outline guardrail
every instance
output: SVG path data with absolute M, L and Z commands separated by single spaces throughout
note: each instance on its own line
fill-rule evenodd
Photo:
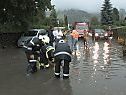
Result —
M 117 36 L 119 36 L 123 38 L 126 38 L 126 26 L 120 26 L 122 27 L 118 27 L 112 28 L 113 33 Z
M 111 28 L 113 31 L 113 29 L 117 29 L 126 28 L 126 26 L 122 26 L 118 27 Z
M 112 32 L 113 31 L 115 37 L 117 37 L 117 42 L 121 44 L 122 46 L 123 44 L 122 52 L 123 50 L 123 56 L 126 56 L 126 26 L 120 26 L 122 27 L 118 27 L 112 28 Z

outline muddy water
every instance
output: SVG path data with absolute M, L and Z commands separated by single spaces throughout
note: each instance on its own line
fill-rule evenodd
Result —
M 118 45 L 115 41 L 109 42 L 101 40 L 102 41 L 93 42 L 89 41 L 89 43 L 88 48 L 85 48 L 82 43 L 81 40 L 78 44 L 78 49 L 76 55 L 73 56 L 73 61 L 71 64 L 71 83 L 73 94 L 74 95 L 126 95 L 126 63 L 125 59 L 122 55 L 122 46 Z
M 111 42 L 106 42 L 103 40 L 96 42 L 89 41 L 88 49 L 83 47 L 83 42 L 80 40 L 78 44 L 78 47 L 76 55 L 74 53 L 73 56 L 72 61 L 70 65 L 70 78 L 66 80 L 64 80 L 61 75 L 61 79 L 55 79 L 54 76 L 54 70 L 53 66 L 48 69 L 40 70 L 36 73 L 32 75 L 27 76 L 25 70 L 27 62 L 26 57 L 24 53 L 21 49 L 14 48 L 0 49 L 0 95 L 126 95 L 126 60 L 122 55 L 122 47 L 115 42 L 114 40 L 110 43 Z

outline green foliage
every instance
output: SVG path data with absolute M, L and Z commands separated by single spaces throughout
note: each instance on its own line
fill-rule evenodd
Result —
M 100 25 L 91 25 L 91 29 L 97 29 L 95 28 L 101 29 L 105 29 L 105 30 L 109 27 L 106 25 L 102 25 L 98 24 Z
M 51 0 L 0 0 L 0 25 L 1 23 L 0 31 L 2 32 L 6 32 L 10 30 L 20 30 L 21 31 L 32 26 L 34 17 L 34 16 L 39 15 L 37 19 L 38 19 L 39 22 L 42 16 L 43 18 L 45 14 L 45 10 L 48 9 L 46 8 L 51 9 L 52 5 L 51 7 Z M 16 29 L 17 27 L 19 29 Z M 29 23 L 31 23 L 32 21 L 32 24 Z M 13 29 L 14 27 L 15 29 Z M 18 31 L 14 31 L 16 32 Z
M 36 24 L 35 26 L 34 24 L 32 28 L 36 29 L 40 28 L 41 29 L 47 29 L 45 30 L 49 29 L 50 26 L 48 26 L 40 24 Z
M 113 29 L 112 31 L 115 31 L 116 35 L 116 36 L 120 37 L 124 39 L 126 38 L 126 26 L 122 27 L 121 27 Z
M 64 20 L 60 19 L 59 20 L 59 26 L 62 26 L 60 27 L 64 26 Z
M 0 23 L 5 27 L 12 28 L 9 26 L 13 26 L 12 29 L 15 25 L 15 27 L 19 27 L 20 30 L 22 26 L 23 29 L 25 27 L 23 26 L 28 26 L 28 20 L 31 18 L 29 18 L 32 14 L 32 12 L 30 11 L 34 10 L 33 4 L 34 3 L 30 1 L 32 0 L 21 0 L 23 1 L 15 0 L 1 0 L 0 3 Z M 4 30 L 3 32 L 5 32 Z M 9 24 L 11 25 L 8 25 Z
M 57 20 L 57 14 L 55 9 L 53 5 L 50 16 L 50 22 L 51 26 L 55 27 L 58 26 L 58 20 L 57 22 L 58 18 Z
M 110 2 L 110 0 L 105 0 L 103 6 L 102 5 L 101 16 L 101 24 L 104 25 L 112 24 L 113 23 L 112 16 L 112 6 Z
M 99 25 L 100 24 L 97 17 L 95 16 L 93 17 L 92 17 L 90 21 L 91 23 L 91 25 Z
M 113 22 L 115 22 L 119 21 L 119 12 L 117 8 L 113 8 L 112 13 Z
M 23 32 L 23 29 L 19 29 L 21 28 L 18 26 L 14 27 L 16 26 L 9 23 L 6 24 L 3 24 L 5 25 L 0 24 L 0 33 L 8 33 L 6 32 L 11 33 L 15 32 L 13 31 L 20 32 L 22 30 Z
M 68 20 L 66 15 L 64 15 L 64 23 L 66 28 L 68 29 Z
M 36 4 L 39 10 L 43 10 L 44 11 L 48 9 L 52 10 L 50 9 L 52 8 L 51 4 L 51 0 L 34 0 L 39 3 Z

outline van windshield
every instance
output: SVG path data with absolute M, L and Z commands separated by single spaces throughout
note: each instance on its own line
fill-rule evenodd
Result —
M 79 26 L 81 25 L 76 25 L 76 29 L 79 30 L 88 30 L 88 26 L 81 26 L 83 25 Z

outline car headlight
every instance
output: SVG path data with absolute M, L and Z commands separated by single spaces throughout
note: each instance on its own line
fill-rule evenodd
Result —
M 107 32 L 106 34 L 105 32 L 105 36 L 108 36 Z
M 89 36 L 92 36 L 91 32 L 90 34 L 89 32 Z
M 98 33 L 95 33 L 95 36 L 98 36 Z

